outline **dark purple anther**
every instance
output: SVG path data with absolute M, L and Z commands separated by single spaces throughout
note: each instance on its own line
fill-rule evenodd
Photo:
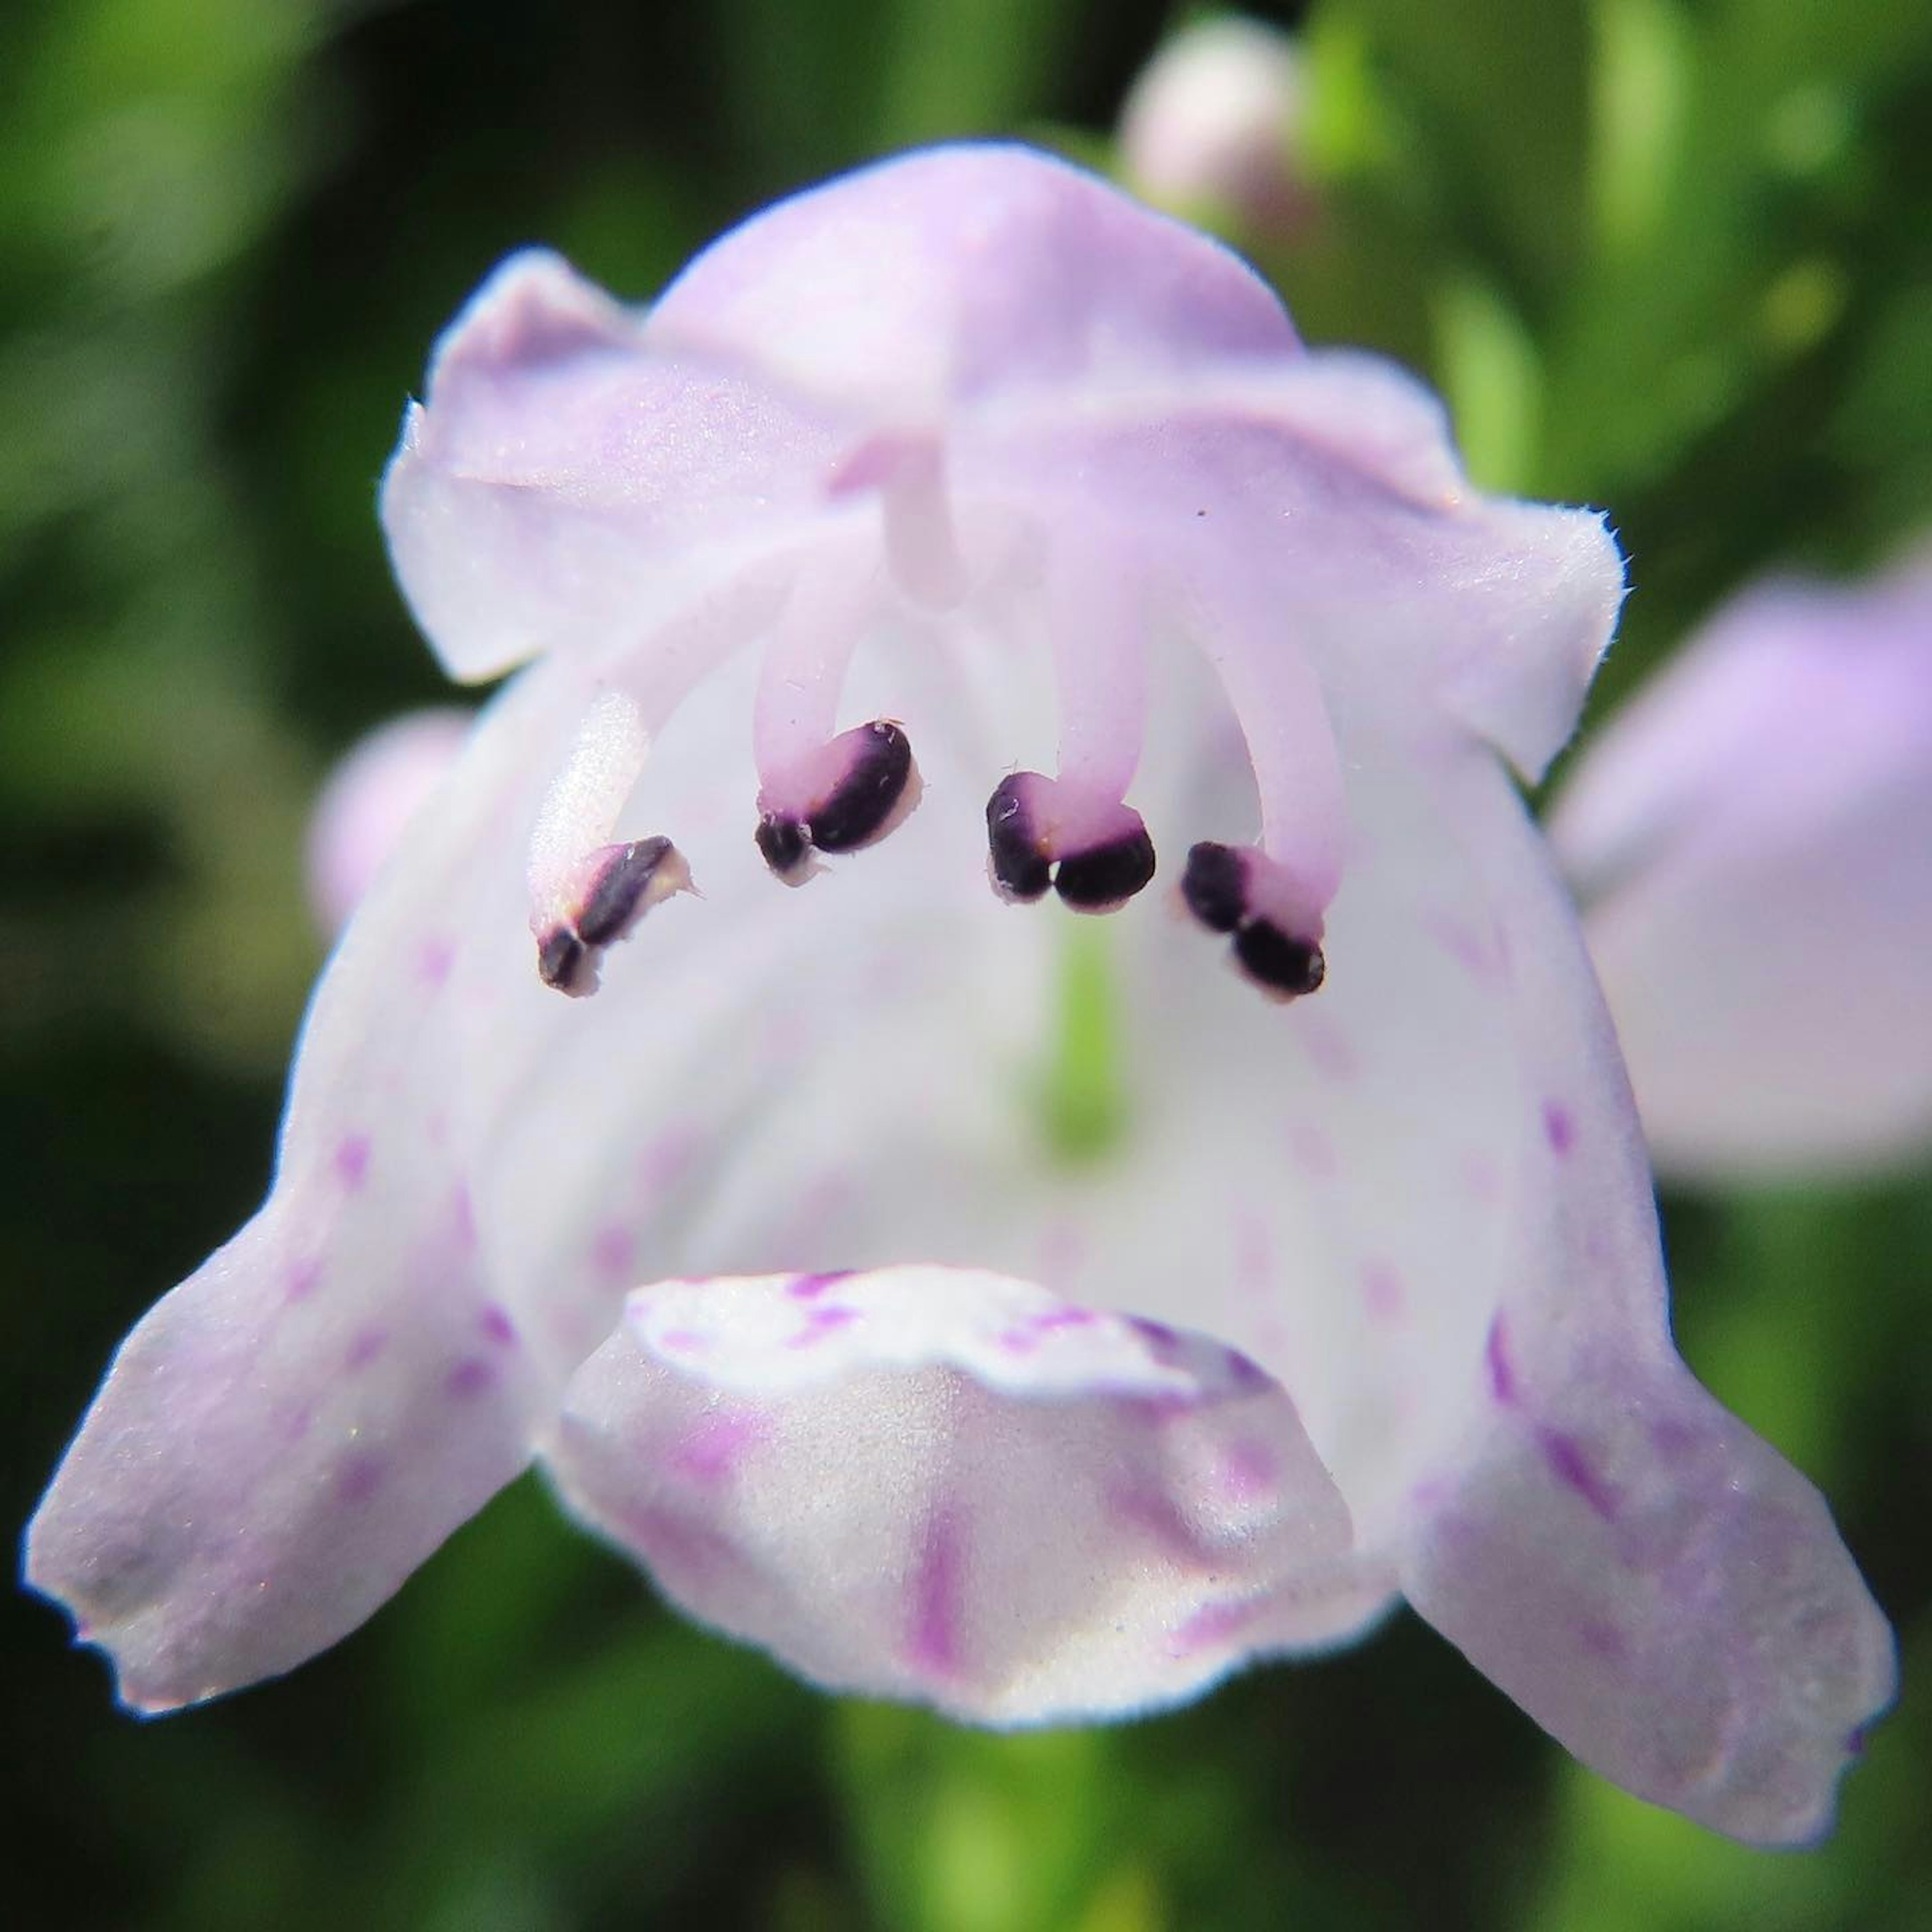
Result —
M 577 922 L 577 938 L 586 946 L 604 946 L 621 937 L 644 899 L 662 866 L 674 850 L 670 839 L 658 835 L 615 848 L 610 862 L 600 874 L 588 896 Z
M 904 730 L 890 721 L 877 721 L 863 728 L 852 766 L 824 803 L 812 811 L 808 828 L 811 844 L 831 854 L 860 848 L 881 831 L 899 803 L 913 770 L 911 747 Z
M 782 878 L 788 878 L 804 866 L 810 848 L 803 826 L 794 818 L 768 813 L 760 818 L 754 836 L 756 843 L 769 868 Z
M 550 986 L 567 992 L 573 989 L 585 962 L 585 948 L 578 938 L 566 927 L 553 928 L 538 941 L 538 968 L 540 978 Z
M 1152 841 L 1143 828 L 1114 843 L 1062 858 L 1054 879 L 1054 887 L 1063 902 L 1078 910 L 1105 910 L 1118 906 L 1142 890 L 1155 875 L 1156 861 Z
M 1321 947 L 1292 938 L 1268 921 L 1257 919 L 1241 927 L 1236 934 L 1232 950 L 1247 976 L 1266 991 L 1291 998 L 1312 993 L 1320 987 L 1325 976 L 1325 962 Z
M 1004 779 L 989 799 L 986 811 L 991 870 L 994 883 L 1004 897 L 1029 903 L 1043 896 L 1052 884 L 1052 865 L 1042 850 L 1038 833 L 1022 796 L 1023 774 Z
M 1191 914 L 1214 932 L 1232 933 L 1239 926 L 1246 912 L 1246 868 L 1240 854 L 1232 847 L 1213 842 L 1201 842 L 1190 848 L 1180 886 L 1183 899 Z

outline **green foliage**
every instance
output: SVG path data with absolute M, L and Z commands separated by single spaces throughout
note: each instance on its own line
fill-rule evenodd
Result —
M 10 1382 L 3 1501 L 19 1522 L 111 1343 L 154 1292 L 229 1231 L 262 1183 L 278 1073 L 320 948 L 298 901 L 302 817 L 323 760 L 358 730 L 440 688 L 391 592 L 370 512 L 374 480 L 433 331 L 499 254 L 542 238 L 641 297 L 706 235 L 766 196 L 908 141 L 1039 130 L 1104 163 L 1110 114 L 1162 22 L 1151 0 L 718 0 L 710 8 L 534 9 L 506 0 L 343 8 L 298 0 L 20 0 L 0 23 L 0 803 L 10 830 L 0 880 L 0 1078 L 25 1150 L 0 1168 L 0 1210 L 16 1283 L 0 1322 Z M 532 1481 L 462 1534 L 366 1632 L 286 1684 L 155 1726 L 126 1720 L 39 1606 L 9 1604 L 9 1920 L 33 1927 L 560 1928 L 701 1924 L 969 1932 L 1520 1926 L 1544 1932 L 1932 1928 L 1931 1727 L 1915 1706 L 1878 1730 L 1828 1848 L 1779 1858 L 1727 1846 L 1576 1771 L 1442 1646 L 1406 1624 L 1348 1660 L 1255 1675 L 1190 1712 L 1114 1730 L 988 1737 L 912 1712 L 830 1704 L 658 1609 L 624 1565 L 568 1530 Z M 1613 703 L 1715 599 L 1774 562 L 1862 566 L 1923 533 L 1932 506 L 1932 8 L 1900 0 L 1322 0 L 1305 37 L 1320 225 L 1259 250 L 1309 337 L 1385 348 L 1443 386 L 1480 478 L 1610 508 L 1638 586 L 1600 700 Z M 1908 1683 L 1932 1666 L 1930 1196 L 1922 1174 L 1870 1190 L 1666 1203 L 1683 1344 L 1714 1389 L 1826 1485 L 1904 1636 Z M 1027 1097 L 1070 1160 L 1108 1144 L 1132 1099 L 1102 952 L 1067 956 L 1060 1030 Z

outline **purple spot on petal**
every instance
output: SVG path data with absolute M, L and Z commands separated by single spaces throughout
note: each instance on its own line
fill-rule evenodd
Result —
M 488 1340 L 500 1346 L 514 1346 L 517 1340 L 517 1330 L 512 1318 L 502 1307 L 494 1303 L 485 1305 L 480 1315 L 479 1324 Z
M 340 1466 L 336 1474 L 334 1488 L 337 1498 L 344 1503 L 359 1505 L 370 1500 L 381 1485 L 386 1472 L 382 1459 L 372 1453 L 350 1455 Z
M 1705 1433 L 1694 1425 L 1669 1418 L 1652 1422 L 1648 1432 L 1652 1445 L 1660 1458 L 1670 1463 L 1680 1464 L 1690 1458 L 1703 1445 Z
M 285 1278 L 285 1292 L 287 1300 L 298 1303 L 311 1295 L 320 1282 L 322 1270 L 320 1261 L 310 1257 L 290 1264 Z
M 905 1660 L 917 1670 L 936 1676 L 950 1676 L 957 1670 L 960 1661 L 962 1595 L 964 1574 L 961 1535 L 950 1509 L 941 1508 L 928 1520 L 908 1599 L 909 1621 Z
M 417 953 L 417 974 L 422 983 L 433 992 L 446 983 L 455 959 L 455 946 L 448 937 L 436 935 L 424 939 Z
M 1288 1138 L 1291 1154 L 1303 1172 L 1312 1179 L 1332 1180 L 1340 1172 L 1340 1160 L 1334 1144 L 1328 1134 L 1315 1123 L 1298 1120 L 1290 1124 Z
M 366 1177 L 371 1152 L 371 1140 L 367 1134 L 357 1133 L 345 1136 L 336 1147 L 332 1160 L 334 1174 L 345 1189 L 352 1192 L 360 1189 Z
M 1194 1612 L 1172 1632 L 1166 1644 L 1169 1655 L 1178 1659 L 1189 1658 L 1205 1649 L 1218 1647 L 1238 1635 L 1243 1628 L 1252 1622 L 1262 1606 L 1259 1600 L 1235 1600 L 1206 1604 Z
M 994 1338 L 995 1345 L 1006 1352 L 1018 1356 L 1033 1353 L 1040 1345 L 1037 1332 L 1027 1328 L 1012 1328 L 999 1333 Z
M 853 1270 L 845 1270 L 796 1275 L 788 1282 L 786 1292 L 796 1299 L 811 1300 L 820 1296 L 836 1284 L 850 1277 Z
M 1043 1334 L 1090 1325 L 1096 1318 L 1090 1310 L 1069 1305 L 1044 1312 L 1032 1317 L 1030 1326 L 1036 1333 Z
M 477 1233 L 472 1202 L 467 1186 L 459 1184 L 452 1195 L 449 1207 L 449 1240 L 453 1248 L 458 1255 L 468 1255 L 476 1251 Z
M 1218 1472 L 1222 1487 L 1229 1498 L 1237 1503 L 1251 1504 L 1266 1500 L 1274 1493 L 1277 1475 L 1276 1458 L 1268 1444 L 1252 1438 L 1239 1438 L 1228 1444 L 1222 1457 Z
M 1422 922 L 1424 929 L 1443 951 L 1478 982 L 1486 982 L 1492 976 L 1497 962 L 1491 948 L 1485 944 L 1480 935 L 1456 914 L 1438 907 L 1425 911 Z
M 634 1237 L 627 1228 L 612 1222 L 599 1228 L 593 1238 L 590 1256 L 595 1268 L 602 1275 L 621 1282 L 628 1282 L 632 1277 L 635 1248 Z
M 802 1328 L 793 1336 L 790 1346 L 796 1348 L 814 1345 L 833 1333 L 859 1320 L 858 1310 L 842 1304 L 818 1306 L 811 1310 Z
M 764 1437 L 764 1426 L 754 1416 L 720 1413 L 702 1418 L 671 1450 L 668 1460 L 678 1473 L 707 1486 L 722 1483 L 734 1474 L 746 1454 Z
M 1122 1484 L 1109 1491 L 1107 1499 L 1109 1512 L 1118 1526 L 1153 1542 L 1175 1562 L 1190 1568 L 1199 1566 L 1204 1554 L 1184 1514 L 1166 1492 L 1150 1486 Z
M 1240 1352 L 1231 1348 L 1225 1351 L 1224 1360 L 1231 1388 L 1242 1393 L 1256 1393 L 1272 1386 L 1272 1378 L 1262 1367 Z
M 1382 1322 L 1396 1319 L 1403 1313 L 1406 1298 L 1402 1276 L 1393 1264 L 1384 1259 L 1372 1258 L 1362 1264 L 1358 1276 L 1364 1307 L 1370 1316 Z
M 1597 1619 L 1586 1619 L 1577 1625 L 1576 1634 L 1580 1643 L 1588 1654 L 1606 1663 L 1618 1664 L 1628 1660 L 1629 1646 L 1622 1633 L 1614 1626 Z
M 710 1338 L 704 1333 L 683 1329 L 666 1330 L 657 1338 L 657 1346 L 661 1349 L 677 1353 L 698 1353 L 705 1352 L 710 1346 Z
M 1499 1312 L 1493 1319 L 1488 1332 L 1485 1349 L 1485 1362 L 1490 1394 L 1498 1404 L 1510 1406 L 1517 1400 L 1517 1389 L 1514 1366 L 1506 1343 L 1504 1318 Z
M 445 1380 L 445 1391 L 451 1399 L 462 1401 L 472 1400 L 488 1390 L 496 1380 L 496 1370 L 489 1362 L 476 1358 L 465 1358 L 453 1365 Z
M 1553 1100 L 1545 1102 L 1542 1114 L 1545 1136 L 1552 1150 L 1560 1156 L 1567 1155 L 1575 1143 L 1576 1130 L 1574 1117 L 1568 1109 L 1559 1102 Z
M 1592 1466 L 1581 1444 L 1572 1436 L 1546 1427 L 1538 1430 L 1539 1444 L 1548 1466 L 1559 1480 L 1583 1498 L 1594 1512 L 1606 1521 L 1615 1520 L 1618 1509 L 1617 1499 Z
M 1156 1359 L 1164 1363 L 1170 1361 L 1179 1348 L 1180 1337 L 1174 1330 L 1166 1324 L 1148 1318 L 1128 1316 L 1128 1324 L 1148 1342 Z
M 371 1326 L 360 1331 L 352 1340 L 344 1358 L 344 1366 L 349 1371 L 357 1371 L 370 1365 L 380 1356 L 388 1346 L 389 1337 L 387 1330 Z
M 1330 1018 L 1311 1008 L 1296 1008 L 1296 1030 L 1312 1068 L 1330 1084 L 1342 1084 L 1354 1079 L 1360 1072 L 1360 1057 L 1350 1036 Z

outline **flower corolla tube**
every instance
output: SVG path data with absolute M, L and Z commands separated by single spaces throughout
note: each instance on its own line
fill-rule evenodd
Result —
M 1882 1170 L 1932 1150 L 1932 1001 L 1926 990 L 1932 938 L 1932 557 L 1918 556 L 1876 582 L 1849 586 L 1774 580 L 1735 598 L 1584 748 L 1550 821 L 1553 847 L 1586 905 L 1586 934 L 1606 992 L 1657 1167 L 1671 1178 L 1727 1183 Z
M 1621 561 L 1599 517 L 1473 492 L 1429 395 L 1381 362 L 1302 347 L 1275 296 L 1232 254 L 1075 170 L 1017 147 L 918 152 L 780 203 L 702 253 L 646 313 L 620 308 L 548 254 L 506 262 L 442 338 L 385 482 L 381 512 L 405 595 L 448 670 L 479 680 L 522 665 L 381 871 L 325 973 L 304 1030 L 268 1202 L 125 1342 L 30 1532 L 29 1574 L 113 1659 L 125 1702 L 166 1709 L 286 1670 L 356 1628 L 460 1523 L 536 1458 L 573 1514 L 638 1560 L 674 1602 L 820 1683 L 1000 1724 L 1099 1718 L 1189 1698 L 1244 1661 L 1349 1641 L 1403 1598 L 1580 1758 L 1634 1791 L 1748 1840 L 1793 1841 L 1826 1827 L 1838 1774 L 1893 1685 L 1892 1642 L 1814 1488 L 1704 1392 L 1672 1352 L 1646 1160 L 1574 914 L 1503 764 L 1535 775 L 1568 734 L 1620 602 Z

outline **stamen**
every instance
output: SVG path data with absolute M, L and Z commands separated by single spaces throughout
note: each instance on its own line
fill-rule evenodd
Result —
M 1292 905 L 1300 895 L 1282 884 L 1282 869 L 1262 851 L 1203 841 L 1191 848 L 1179 891 L 1190 914 L 1213 932 L 1233 935 L 1232 954 L 1246 976 L 1268 996 L 1285 1002 L 1318 990 L 1326 974 L 1318 919 L 1312 929 L 1289 926 L 1277 910 L 1284 902 Z
M 1030 902 L 1042 896 L 1051 885 L 1070 909 L 1091 914 L 1114 910 L 1148 884 L 1156 872 L 1156 852 L 1139 814 L 1123 803 L 1082 798 L 1064 784 L 1036 772 L 1019 772 L 1001 782 L 988 803 L 988 872 L 997 894 L 1010 902 Z
M 887 433 L 873 438 L 847 460 L 832 479 L 829 493 L 836 498 L 868 489 L 877 490 L 880 502 L 885 556 L 894 584 L 910 602 L 926 609 L 946 609 L 956 605 L 964 591 L 967 574 L 954 526 L 942 443 L 928 433 Z
M 650 741 L 643 711 L 630 692 L 614 687 L 599 690 L 538 814 L 528 861 L 532 931 L 537 941 L 538 975 L 546 984 L 575 996 L 596 991 L 601 952 L 626 935 L 649 908 L 690 885 L 688 867 L 670 839 L 658 836 L 614 844 L 605 842 L 643 770 Z
M 538 974 L 546 983 L 572 995 L 588 994 L 598 987 L 597 965 L 602 951 L 626 937 L 649 910 L 692 886 L 688 863 L 668 838 L 657 836 L 602 848 L 583 861 L 572 908 L 556 924 L 538 934 Z
M 787 884 L 800 884 L 818 869 L 811 858 L 814 850 L 838 854 L 857 850 L 882 838 L 904 821 L 922 793 L 908 737 L 902 726 L 890 720 L 878 720 L 840 734 L 812 761 L 811 789 L 802 812 L 770 809 L 767 794 L 760 794 L 760 818 L 754 837 L 774 874 Z

